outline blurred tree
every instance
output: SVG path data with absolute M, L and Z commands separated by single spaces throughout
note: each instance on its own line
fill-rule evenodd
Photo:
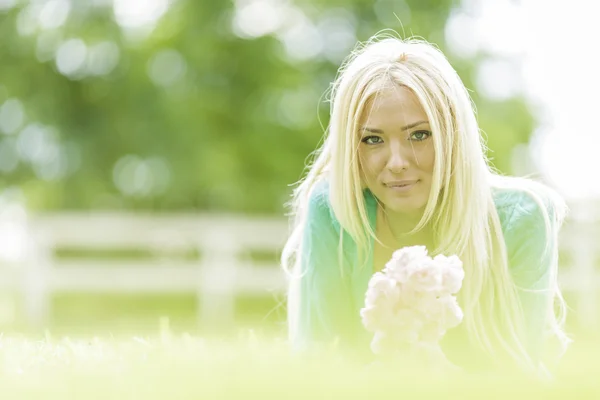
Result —
M 364 40 L 381 29 L 390 28 L 435 42 L 445 51 L 444 25 L 452 9 L 460 5 L 454 0 L 347 0 L 343 2 L 316 0 L 241 2 L 175 0 L 170 3 L 159 0 L 152 1 L 154 14 L 138 14 L 126 0 L 84 2 L 46 0 L 22 3 L 0 12 L 0 113 L 0 166 L 5 186 L 20 186 L 33 209 L 84 208 L 140 208 L 158 210 L 193 209 L 281 213 L 292 183 L 299 180 L 308 155 L 317 147 L 328 120 L 328 105 L 323 97 L 334 77 L 340 62 L 358 40 Z M 494 103 L 474 95 L 495 165 L 502 171 L 510 172 L 510 151 L 516 144 L 526 142 L 533 126 L 530 115 L 520 99 Z M 473 73 L 479 60 L 451 59 L 468 87 L 473 88 Z

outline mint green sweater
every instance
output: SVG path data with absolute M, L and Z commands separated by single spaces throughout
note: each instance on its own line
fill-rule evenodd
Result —
M 373 255 L 371 249 L 367 266 L 362 268 L 359 264 L 356 244 L 344 230 L 343 275 L 339 267 L 338 248 L 341 227 L 330 206 L 327 182 L 320 182 L 311 193 L 301 249 L 301 269 L 304 274 L 300 280 L 299 287 L 300 294 L 298 303 L 287 311 L 296 315 L 297 323 L 290 334 L 293 346 L 299 350 L 306 349 L 317 343 L 329 343 L 337 339 L 338 343 L 363 353 L 368 352 L 371 335 L 362 326 L 360 315 L 369 281 L 373 273 Z M 511 275 L 519 288 L 536 289 L 535 293 L 520 290 L 519 294 L 526 318 L 527 338 L 526 345 L 531 356 L 535 359 L 539 358 L 548 304 L 551 299 L 550 278 L 552 254 L 557 250 L 545 251 L 547 237 L 543 216 L 537 204 L 525 193 L 514 191 L 494 191 L 494 198 L 506 244 Z M 442 342 L 442 347 L 450 360 L 466 368 L 481 369 L 490 364 L 488 359 L 470 344 L 462 325 L 447 332 Z M 375 230 L 377 201 L 367 188 L 364 193 L 370 225 Z

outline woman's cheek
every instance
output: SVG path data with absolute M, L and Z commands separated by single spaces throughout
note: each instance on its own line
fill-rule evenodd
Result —
M 386 165 L 385 152 L 381 151 L 378 152 L 372 155 L 371 164 L 372 172 L 374 177 L 378 177 L 379 175 Z
M 377 159 L 370 155 L 365 158 L 365 173 L 368 181 L 371 182 L 376 178 L 378 172 L 377 171 Z
M 432 144 L 428 144 L 423 150 L 420 154 L 418 158 L 423 169 L 427 170 L 432 171 L 435 163 L 435 153 Z

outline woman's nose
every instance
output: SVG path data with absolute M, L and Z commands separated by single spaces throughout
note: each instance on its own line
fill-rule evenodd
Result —
M 407 152 L 411 150 L 404 149 L 398 144 L 394 144 L 390 146 L 387 164 L 387 168 L 393 173 L 397 173 L 408 169 L 409 163 L 409 158 Z

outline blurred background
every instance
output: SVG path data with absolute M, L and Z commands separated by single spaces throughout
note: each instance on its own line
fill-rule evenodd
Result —
M 494 167 L 507 174 L 533 175 L 560 190 L 573 208 L 561 240 L 561 283 L 572 308 L 568 324 L 579 332 L 593 332 L 598 325 L 599 254 L 597 250 L 599 181 L 598 131 L 586 121 L 597 112 L 600 62 L 594 42 L 600 35 L 589 1 L 573 0 L 569 3 L 537 0 L 195 0 L 0 0 L 0 329 L 64 332 L 88 334 L 154 331 L 161 325 L 192 332 L 230 331 L 237 326 L 282 333 L 285 329 L 284 281 L 277 262 L 287 231 L 284 207 L 310 153 L 318 146 L 328 119 L 328 105 L 323 99 L 340 63 L 358 41 L 364 41 L 381 29 L 390 28 L 434 42 L 443 50 L 471 91 Z M 564 29 L 577 20 L 577 35 Z

